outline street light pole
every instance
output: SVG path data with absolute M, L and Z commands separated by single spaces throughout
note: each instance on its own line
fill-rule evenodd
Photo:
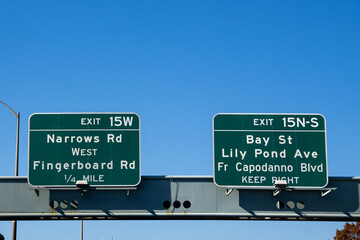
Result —
M 81 233 L 80 240 L 83 240 L 83 220 L 81 220 Z
M 11 107 L 2 101 L 0 101 L 0 103 L 4 104 L 5 106 L 9 108 L 10 111 L 14 114 L 17 119 L 17 131 L 16 144 L 16 148 L 15 165 L 15 176 L 18 176 L 18 171 L 19 153 L 19 137 L 20 119 L 20 112 L 16 113 Z M 12 239 L 15 240 L 16 240 L 17 230 L 17 222 L 15 219 L 13 222 L 13 226 Z
M 19 156 L 19 136 L 20 120 L 20 112 L 18 112 L 16 116 L 17 118 L 17 129 L 16 146 L 16 154 L 15 171 L 15 176 L 18 176 L 18 172 Z

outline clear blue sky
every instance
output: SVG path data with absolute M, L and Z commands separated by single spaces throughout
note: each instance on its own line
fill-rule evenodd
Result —
M 0 98 L 21 114 L 20 151 L 20 175 L 27 176 L 28 117 L 33 113 L 44 112 L 135 112 L 141 116 L 141 137 L 142 175 L 212 175 L 212 117 L 217 113 L 321 113 L 327 118 L 328 176 L 359 176 L 360 96 L 360 1 L 157 1 L 0 1 Z M 85 221 L 85 239 L 139 239 L 150 238 L 163 239 L 212 239 L 241 237 L 247 239 L 330 239 L 343 222 L 317 222 L 178 221 Z M 80 223 L 76 221 L 48 222 L 18 222 L 18 239 L 78 239 Z M 1 161 L 0 176 L 14 175 L 16 119 L 4 106 L 0 106 L 0 145 Z M 11 222 L 0 222 L 0 232 L 11 240 Z

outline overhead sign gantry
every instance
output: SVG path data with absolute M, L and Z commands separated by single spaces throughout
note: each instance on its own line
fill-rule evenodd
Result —
M 36 187 L 74 187 L 78 181 L 86 182 L 89 186 L 104 187 L 129 187 L 138 185 L 140 181 L 140 119 L 138 115 L 133 113 L 52 113 L 48 114 L 34 114 L 29 117 L 29 157 L 28 180 L 30 184 Z
M 326 186 L 328 182 L 326 148 L 326 141 L 325 118 L 319 114 L 217 114 L 213 119 L 214 168 L 214 181 L 217 185 L 222 187 L 243 188 L 274 188 L 274 184 L 279 181 L 285 182 L 287 187 L 298 188 L 322 188 Z
M 139 219 L 246 220 L 301 220 L 324 221 L 359 221 L 360 217 L 359 206 L 360 178 L 328 178 L 327 173 L 325 124 L 324 116 L 317 114 L 217 114 L 213 120 L 214 156 L 214 177 L 194 176 L 157 176 L 143 177 L 141 187 L 134 188 L 140 181 L 140 119 L 135 113 L 70 113 L 68 114 L 33 114 L 29 120 L 29 177 L 0 177 L 0 220 L 42 220 L 117 219 L 122 220 Z M 273 185 L 279 180 L 286 182 L 287 192 Z M 85 186 L 75 183 L 79 181 L 89 183 Z M 76 186 L 79 191 L 71 191 Z M 263 189 L 256 192 L 252 189 Z

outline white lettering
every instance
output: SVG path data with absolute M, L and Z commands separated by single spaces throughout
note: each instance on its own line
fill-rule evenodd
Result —
M 297 149 L 294 156 L 294 159 L 298 158 L 296 157 L 303 158 L 309 158 L 311 154 L 312 159 L 313 158 L 317 158 L 318 157 L 318 153 L 316 151 L 310 152 L 312 151 L 304 151 L 302 152 L 298 149 Z
M 246 135 L 246 143 L 249 144 L 254 144 L 254 143 L 259 145 L 264 143 L 264 146 L 267 146 L 269 142 L 270 138 L 271 137 L 255 137 L 255 139 L 253 135 Z
M 112 142 L 112 143 L 116 142 L 117 143 L 121 143 L 122 141 L 122 134 L 119 134 L 119 135 L 115 137 L 115 135 L 113 134 L 107 134 L 107 141 L 108 143 Z

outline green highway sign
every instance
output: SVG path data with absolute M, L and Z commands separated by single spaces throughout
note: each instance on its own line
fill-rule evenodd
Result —
M 28 178 L 29 184 L 38 187 L 75 187 L 77 181 L 87 182 L 90 186 L 99 187 L 132 187 L 138 185 L 141 179 L 140 172 L 140 119 L 138 115 L 134 113 L 59 113 L 42 114 L 32 114 L 29 119 L 29 155 Z
M 216 114 L 213 119 L 214 183 L 221 187 L 242 188 L 269 188 L 273 189 L 276 182 L 280 180 L 292 188 L 322 188 L 326 186 L 328 182 L 326 147 L 326 137 L 325 118 L 319 114 Z

